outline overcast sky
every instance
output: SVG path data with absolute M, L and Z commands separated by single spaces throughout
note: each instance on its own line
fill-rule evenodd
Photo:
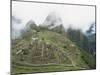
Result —
M 58 16 L 61 17 L 62 21 L 63 21 L 64 27 L 69 28 L 67 27 L 72 26 L 74 28 L 80 28 L 84 31 L 88 29 L 90 24 L 94 22 L 95 22 L 95 7 L 91 6 L 84 6 L 70 5 L 54 4 L 39 3 L 23 2 L 17 2 L 13 1 L 12 4 L 12 15 L 22 20 L 22 24 L 20 25 L 25 25 L 29 20 L 33 20 L 37 25 L 42 24 L 48 15 L 49 13 L 53 12 L 57 13 Z

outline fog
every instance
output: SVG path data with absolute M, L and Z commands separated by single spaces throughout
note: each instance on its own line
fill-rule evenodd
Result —
M 91 6 L 84 6 L 74 5 L 70 5 L 54 4 L 39 3 L 25 2 L 17 2 L 13 1 L 12 4 L 12 16 L 14 16 L 21 20 L 21 23 L 17 23 L 17 25 L 13 23 L 12 25 L 15 26 L 15 25 L 19 27 L 14 27 L 17 28 L 22 29 L 29 20 L 33 20 L 37 25 L 43 24 L 43 23 L 48 15 L 49 14 L 52 12 L 58 13 L 57 14 L 60 18 L 61 16 L 62 22 L 63 24 L 66 29 L 70 27 L 74 28 L 75 29 L 80 29 L 84 32 L 90 27 L 91 23 L 95 22 L 95 7 Z

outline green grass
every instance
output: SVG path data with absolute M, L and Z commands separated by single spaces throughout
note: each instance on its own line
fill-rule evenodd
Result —
M 31 49 L 31 51 L 26 59 L 27 59 L 29 60 L 24 62 L 26 62 L 32 65 L 26 65 L 28 64 L 23 63 L 23 61 L 19 61 L 22 63 L 20 64 L 12 63 L 12 71 L 11 69 L 12 74 L 33 73 L 48 72 L 66 71 L 77 70 L 86 69 L 90 69 L 90 67 L 94 67 L 95 63 L 94 63 L 95 61 L 93 57 L 94 56 L 92 56 L 86 52 L 81 50 L 82 49 L 80 49 L 71 41 L 66 37 L 61 35 L 61 34 L 55 32 L 44 30 L 45 31 L 37 32 L 37 38 L 38 36 L 39 40 L 42 40 L 42 43 L 38 41 L 39 44 L 48 43 L 55 48 L 57 48 L 57 51 L 52 48 L 48 49 L 47 52 L 46 51 L 45 49 L 44 52 L 45 50 L 44 55 L 45 55 L 44 58 L 47 58 L 47 57 L 46 53 L 48 53 L 49 53 L 50 56 L 52 53 L 53 58 L 48 58 L 49 59 L 44 61 L 43 60 L 43 64 L 47 62 L 48 63 L 52 63 L 50 62 L 54 60 L 53 64 L 54 63 L 55 63 L 55 59 L 57 64 L 54 64 L 48 65 L 50 64 L 45 65 L 41 65 L 42 63 L 41 60 L 41 53 L 37 53 L 37 55 L 36 54 L 34 51 L 37 51 L 41 52 L 40 48 L 39 51 L 38 49 L 36 50 L 32 50 L 32 48 L 26 50 L 30 51 Z M 31 41 L 31 39 L 27 40 L 26 41 L 24 37 L 24 42 L 21 40 L 18 42 L 19 46 L 28 47 L 28 43 L 32 42 Z M 32 62 L 32 63 L 27 62 L 33 59 L 30 58 L 32 57 L 36 57 L 34 56 L 40 56 L 39 59 L 37 57 L 36 59 L 34 58 Z M 19 62 L 15 58 L 19 56 L 15 56 L 15 54 L 13 54 L 13 56 L 11 57 L 13 57 L 15 62 Z M 14 47 L 12 52 L 15 53 L 18 47 Z M 40 65 L 34 66 L 33 64 L 35 63 L 35 62 Z M 73 46 L 70 45 L 75 45 Z M 90 59 L 91 61 L 88 60 Z M 60 62 L 59 64 L 57 63 Z
M 44 65 L 38 66 L 27 66 L 19 65 L 21 66 L 15 65 L 12 66 L 12 71 L 11 69 L 12 73 L 13 74 L 21 74 L 25 73 L 23 74 L 28 73 L 38 73 L 47 72 L 51 72 L 64 71 L 69 71 L 83 69 L 81 68 L 75 68 L 74 66 L 70 65 L 62 64 L 58 64 L 60 65 L 46 65 L 42 66 Z
M 88 66 L 91 68 L 89 69 L 95 69 L 96 67 L 96 57 L 91 55 L 92 54 L 90 54 L 83 50 L 81 50 L 82 52 L 81 51 L 82 55 L 83 56 L 81 56 L 85 63 L 89 65 Z

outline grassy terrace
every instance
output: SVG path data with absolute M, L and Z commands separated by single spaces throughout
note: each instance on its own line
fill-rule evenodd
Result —
M 27 45 L 32 41 L 30 37 L 27 41 L 26 38 L 23 40 L 18 41 L 18 44 L 15 44 L 13 47 L 12 52 L 14 53 L 13 56 L 14 61 L 11 62 L 13 62 L 11 68 L 11 74 L 14 75 L 25 74 L 32 73 L 36 73 L 53 72 L 64 71 L 68 71 L 83 70 L 90 69 L 90 67 L 95 67 L 95 62 L 94 64 L 95 60 L 91 58 L 93 58 L 93 57 L 83 50 L 82 50 L 75 45 L 75 43 L 74 43 L 67 38 L 68 37 L 62 36 L 62 35 L 55 32 L 49 31 L 45 31 L 45 30 L 37 33 L 37 38 L 39 38 L 37 42 L 35 42 L 39 44 L 36 46 L 38 46 L 37 50 L 33 49 L 36 47 L 33 43 L 31 48 Z M 20 56 L 18 54 L 16 57 L 16 50 L 20 50 L 19 46 L 20 47 L 24 47 L 27 51 L 29 51 L 28 55 L 25 55 L 28 57 L 23 57 L 26 59 L 23 61 L 17 61 L 16 58 Z M 46 48 L 43 51 L 43 57 L 42 59 L 41 54 L 42 49 L 41 45 L 44 44 Z M 50 48 L 48 50 L 47 47 L 48 45 L 46 44 L 49 44 Z M 50 57 L 51 54 L 52 56 L 52 58 L 49 58 L 48 57 L 48 56 Z M 47 58 L 49 59 L 47 61 L 47 59 Z M 29 61 L 32 60 L 34 61 Z M 36 53 L 37 51 L 37 55 Z M 25 56 L 24 54 L 23 56 Z M 46 60 L 44 60 L 45 58 Z M 32 58 L 33 57 L 35 58 Z M 89 59 L 91 60 L 88 60 Z M 41 61 L 42 60 L 44 61 Z M 29 63 L 30 62 L 32 63 Z
M 64 71 L 70 71 L 75 70 L 84 69 L 86 68 L 73 67 L 75 66 L 65 64 L 61 64 L 55 65 L 57 64 L 54 64 L 50 65 L 42 65 L 36 66 L 22 65 L 12 65 L 12 71 L 11 69 L 12 73 L 10 74 L 15 75 L 29 73 L 37 73 L 50 72 Z

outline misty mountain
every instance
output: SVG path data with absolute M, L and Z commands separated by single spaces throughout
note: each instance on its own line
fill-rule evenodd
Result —
M 11 50 L 12 58 L 12 74 L 28 73 L 32 72 L 34 73 L 38 72 L 42 72 L 61 71 L 76 70 L 93 69 L 96 67 L 95 56 L 90 53 L 89 54 L 90 47 L 88 44 L 88 38 L 80 31 L 82 30 L 74 30 L 70 28 L 65 33 L 65 28 L 64 28 L 61 20 L 60 17 L 59 17 L 54 14 L 49 14 L 51 15 L 48 15 L 44 23 L 44 25 L 37 26 L 33 20 L 29 20 L 26 24 L 25 27 L 19 29 L 20 37 L 17 37 L 17 39 L 13 39 L 12 42 L 12 52 Z M 20 27 L 21 23 L 16 23 L 16 20 L 13 25 Z M 15 32 L 16 28 L 12 31 Z M 12 33 L 16 35 L 18 34 L 14 33 Z M 67 35 L 63 35 L 63 33 L 65 34 Z M 92 44 L 91 46 L 93 46 Z
M 86 32 L 87 33 L 83 33 L 80 29 L 77 29 L 77 30 L 70 27 L 71 28 L 68 28 L 66 36 L 69 37 L 70 40 L 76 43 L 76 45 L 82 49 L 83 49 L 95 56 L 96 52 L 96 38 L 95 25 L 96 24 L 92 23 L 89 28 Z
M 62 20 L 61 19 L 56 13 L 52 12 L 53 13 L 49 13 L 44 22 L 42 25 L 48 27 L 50 29 L 52 29 L 56 27 L 57 26 L 62 25 Z
M 29 20 L 25 26 L 24 30 L 27 31 L 33 28 L 36 28 L 37 26 L 33 20 Z
M 47 27 L 48 29 L 59 33 L 63 33 L 64 34 L 65 33 L 65 29 L 63 25 L 61 17 L 56 13 L 54 12 L 50 12 L 52 13 L 49 13 L 44 22 L 42 25 L 43 27 Z
M 90 67 L 95 68 L 94 59 L 94 57 L 91 62 L 85 59 L 87 58 L 91 59 L 92 57 L 91 55 L 87 53 L 87 54 L 81 51 L 82 50 L 78 48 L 77 45 L 70 40 L 65 36 L 62 35 L 62 34 L 52 31 L 51 31 L 47 29 L 45 30 L 40 28 L 40 29 L 39 33 L 38 30 L 33 28 L 34 29 L 30 29 L 29 31 L 22 35 L 20 35 L 24 37 L 21 39 L 17 39 L 13 40 L 12 45 L 12 62 L 13 66 L 12 71 L 13 69 L 13 74 L 24 72 L 27 73 L 28 71 L 30 72 L 38 72 L 51 71 L 70 70 L 87 69 L 92 68 Z M 21 66 L 20 71 L 16 70 L 20 65 L 20 68 Z M 35 67 L 41 67 L 39 68 L 35 69 L 37 68 Z M 33 69 L 30 71 L 31 67 Z M 86 56 L 88 57 L 85 57 Z M 62 67 L 64 68 L 61 68 Z M 42 68 L 44 69 L 41 69 Z
M 78 30 L 71 28 L 67 29 L 63 26 L 61 18 L 56 14 L 54 13 L 50 13 L 46 18 L 43 24 L 39 26 L 37 26 L 35 22 L 33 20 L 29 20 L 26 24 L 25 27 L 22 28 L 21 25 L 21 20 L 17 18 L 14 16 L 12 18 L 12 25 L 13 23 L 12 28 L 12 39 L 15 39 L 21 36 L 22 35 L 24 35 L 25 36 L 27 32 L 28 35 L 28 31 L 35 29 L 39 31 L 41 31 L 41 29 L 44 30 L 49 30 L 62 34 L 66 35 L 69 39 L 77 44 L 77 45 L 85 50 L 86 50 L 91 53 L 94 54 L 95 54 L 96 50 L 96 46 L 95 33 L 96 35 L 95 28 L 95 23 L 92 23 L 86 32 L 86 33 L 81 32 L 80 29 L 76 29 Z

